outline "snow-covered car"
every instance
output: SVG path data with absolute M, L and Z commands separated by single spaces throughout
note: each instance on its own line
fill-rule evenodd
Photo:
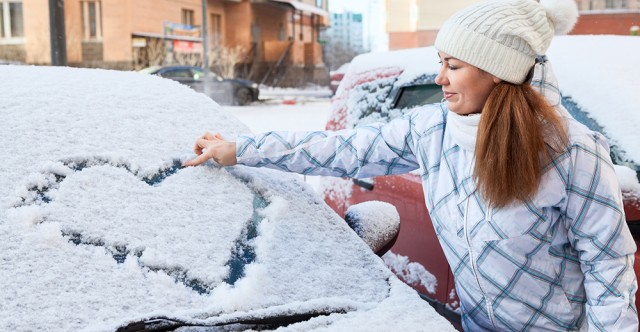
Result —
M 608 138 L 614 163 L 623 194 L 627 222 L 638 245 L 640 238 L 640 133 L 640 114 L 638 110 L 640 103 L 640 66 L 633 65 L 640 56 L 640 41 L 637 37 L 619 36 L 563 36 L 555 38 L 548 53 L 548 58 L 557 76 L 562 95 L 562 103 L 573 116 L 594 130 L 601 132 Z M 437 238 L 425 205 L 420 174 L 415 172 L 408 174 L 353 180 L 338 179 L 325 182 L 324 196 L 326 201 L 340 215 L 351 205 L 372 200 L 389 202 L 397 208 L 401 221 L 400 233 L 393 247 L 382 259 L 403 280 L 414 288 L 444 316 L 455 322 L 459 319 L 459 307 L 453 277 Z M 328 130 L 339 130 L 378 121 L 388 121 L 425 104 L 440 102 L 443 96 L 441 88 L 433 82 L 440 67 L 437 51 L 432 47 L 361 55 L 354 59 L 333 100 L 331 116 L 327 124 Z M 636 274 L 640 273 L 640 252 L 637 252 L 634 266 Z
M 0 331 L 94 331 L 189 330 L 202 325 L 211 330 L 270 330 L 295 331 L 323 329 L 358 331 L 385 330 L 453 330 L 452 326 L 395 276 L 343 220 L 324 203 L 322 198 L 296 176 L 271 170 L 242 167 L 219 168 L 214 165 L 182 168 L 181 163 L 192 156 L 192 142 L 205 129 L 218 130 L 229 139 L 248 129 L 209 98 L 171 80 L 131 72 L 9 65 L 0 67 L 0 76 L 13 78 L 0 81 L 0 155 Z

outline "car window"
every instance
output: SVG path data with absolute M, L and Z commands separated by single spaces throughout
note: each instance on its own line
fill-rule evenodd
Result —
M 432 84 L 425 84 L 405 86 L 401 87 L 394 103 L 394 108 L 399 109 L 410 108 L 440 102 L 443 97 L 442 88 L 436 84 L 430 83 Z
M 355 87 L 350 95 L 348 103 L 349 115 L 349 122 L 356 124 L 363 124 L 380 121 L 387 121 L 394 117 L 389 114 L 389 110 L 391 105 L 392 100 L 390 97 L 394 84 L 397 80 L 397 77 L 389 77 L 375 80 L 361 84 Z
M 173 69 L 175 70 L 170 70 L 162 73 L 159 75 L 165 78 L 175 79 L 177 78 L 188 79 L 193 78 L 191 71 L 188 69 Z
M 200 81 L 203 80 L 205 74 L 203 70 L 194 68 L 190 70 L 191 76 L 194 80 Z

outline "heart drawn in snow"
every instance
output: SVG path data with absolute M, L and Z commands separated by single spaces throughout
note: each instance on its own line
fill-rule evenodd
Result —
M 97 157 L 88 159 L 72 159 L 50 164 L 42 173 L 32 175 L 13 208 L 18 208 L 37 207 L 42 217 L 32 227 L 37 227 L 39 223 L 59 223 L 63 236 L 69 240 L 69 245 L 88 245 L 104 247 L 106 253 L 120 263 L 128 259 L 136 259 L 141 268 L 165 272 L 200 293 L 207 293 L 222 281 L 232 283 L 239 278 L 248 259 L 253 259 L 247 238 L 255 237 L 255 224 L 259 218 L 255 212 L 256 208 L 266 206 L 266 201 L 254 192 L 243 182 L 225 170 L 206 167 L 181 169 L 179 160 L 155 173 L 143 178 L 128 164 Z

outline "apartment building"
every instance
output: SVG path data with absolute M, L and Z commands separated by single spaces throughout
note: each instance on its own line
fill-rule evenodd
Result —
M 428 0 L 386 0 L 387 25 L 389 37 L 389 49 L 396 49 L 409 48 L 433 45 L 437 32 L 446 19 L 459 10 L 482 0 L 450 0 L 446 1 Z M 581 15 L 572 34 L 611 34 L 626 35 L 630 34 L 634 26 L 640 25 L 640 0 L 576 0 Z
M 201 0 L 64 0 L 64 19 L 67 62 L 73 66 L 125 69 L 136 69 L 144 66 L 177 62 L 202 58 L 203 42 L 203 5 Z M 317 82 L 328 80 L 328 72 L 322 61 L 322 49 L 318 41 L 319 31 L 329 27 L 328 0 L 207 0 L 207 32 L 210 48 L 221 47 L 242 50 L 241 63 L 238 67 L 248 78 L 258 81 L 267 81 L 272 77 L 278 76 L 281 82 L 286 82 L 285 76 Z M 0 0 L 0 59 L 19 61 L 30 64 L 51 64 L 51 51 L 49 9 L 48 0 Z
M 361 53 L 365 51 L 363 29 L 363 14 L 346 11 L 346 12 L 331 13 L 331 27 L 328 33 L 332 43 L 340 43 L 346 48 L 353 50 L 357 53 Z

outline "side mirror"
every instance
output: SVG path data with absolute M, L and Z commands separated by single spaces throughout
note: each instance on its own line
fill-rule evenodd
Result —
M 356 233 L 378 256 L 382 256 L 392 247 L 396 240 L 400 229 L 400 217 L 395 207 L 389 203 L 378 201 L 368 201 L 348 207 L 345 216 L 345 221 Z

